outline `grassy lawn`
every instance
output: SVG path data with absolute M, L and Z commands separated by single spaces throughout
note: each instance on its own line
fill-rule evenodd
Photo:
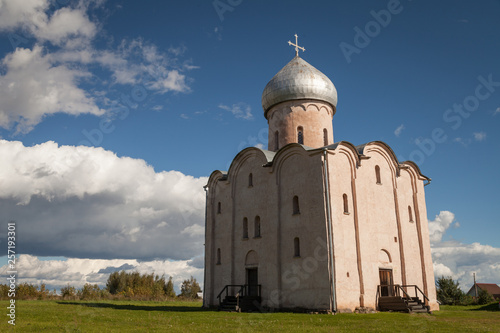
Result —
M 500 332 L 500 312 L 497 305 L 460 307 L 443 306 L 442 310 L 430 314 L 413 314 L 391 313 L 320 315 L 285 313 L 231 313 L 202 310 L 200 302 L 150 302 L 128 301 L 16 301 L 16 327 L 7 323 L 7 301 L 0 301 L 0 308 L 4 309 L 0 326 L 0 332 L 16 331 L 25 332 L 140 332 L 218 332 L 222 331 L 247 332 L 253 331 L 262 332 L 425 332 Z

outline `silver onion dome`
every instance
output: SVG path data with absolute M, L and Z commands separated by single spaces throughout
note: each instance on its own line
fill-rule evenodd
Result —
M 331 104 L 335 110 L 337 103 L 337 90 L 329 78 L 314 67 L 298 56 L 296 56 L 269 81 L 264 90 L 262 96 L 262 105 L 266 116 L 270 108 L 277 104 L 285 101 L 301 99 L 312 99 L 325 101 Z

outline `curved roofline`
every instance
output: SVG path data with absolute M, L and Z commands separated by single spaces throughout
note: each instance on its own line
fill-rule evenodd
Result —
M 227 175 L 228 173 L 227 171 L 215 170 L 209 175 L 207 185 L 212 181 L 217 178 L 227 179 Z M 220 177 L 217 177 L 218 176 Z
M 371 144 L 377 144 L 385 147 L 389 152 L 392 158 L 398 167 L 399 169 L 404 164 L 408 164 L 412 165 L 416 169 L 418 173 L 422 178 L 430 181 L 431 179 L 423 174 L 420 169 L 416 163 L 412 161 L 408 161 L 400 162 L 399 161 L 396 155 L 392 149 L 389 145 L 382 141 L 372 141 L 355 147 L 357 148 L 359 153 L 363 155 L 364 155 L 364 151 L 365 147 Z
M 415 162 L 407 160 L 408 161 L 401 162 L 401 165 L 405 165 L 406 164 L 410 165 L 417 171 L 418 175 L 425 179 L 426 180 L 430 182 L 432 179 L 426 176 L 422 173 L 420 168 L 419 167 Z
M 384 146 L 388 151 L 389 151 L 390 155 L 396 164 L 398 165 L 400 164 L 398 160 L 396 155 L 392 149 L 389 145 L 382 141 L 380 141 L 376 140 L 378 141 L 373 141 L 360 145 L 356 146 L 356 147 L 361 155 L 365 155 L 364 152 L 365 147 L 371 144 L 376 144 Z
M 282 147 L 276 152 L 271 151 L 255 147 L 248 147 L 242 150 L 234 157 L 227 172 L 218 170 L 213 171 L 209 178 L 207 185 L 217 178 L 218 174 L 222 180 L 227 180 L 231 174 L 236 164 L 242 156 L 250 152 L 254 151 L 261 155 L 267 163 L 262 166 L 271 166 L 284 154 L 289 150 L 298 147 L 302 148 L 304 152 L 320 151 L 325 149 L 330 150 L 336 150 L 339 146 L 343 146 L 351 150 L 359 162 L 362 156 L 366 156 L 364 152 L 365 148 L 371 144 L 380 146 L 388 152 L 397 169 L 400 169 L 405 166 L 412 167 L 422 179 L 424 179 L 430 182 L 432 179 L 424 175 L 417 164 L 412 161 L 399 162 L 393 150 L 389 145 L 382 141 L 373 141 L 357 146 L 348 141 L 340 141 L 330 145 L 317 148 L 310 147 L 296 143 L 290 143 Z
M 267 164 L 272 163 L 272 162 L 276 153 L 271 151 L 255 147 L 247 147 L 239 152 L 233 159 L 229 167 L 228 172 L 228 176 L 231 172 L 231 170 L 235 167 L 233 167 L 237 162 L 241 156 L 251 151 L 256 151 L 264 156 L 264 157 L 267 162 Z

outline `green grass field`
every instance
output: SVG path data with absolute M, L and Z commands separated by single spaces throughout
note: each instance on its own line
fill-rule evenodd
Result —
M 231 313 L 202 310 L 200 302 L 151 302 L 129 301 L 16 301 L 16 327 L 8 324 L 7 308 L 9 301 L 0 301 L 0 308 L 4 309 L 0 326 L 0 332 L 16 331 L 23 332 L 183 332 L 288 332 L 461 332 L 500 332 L 500 312 L 497 305 L 460 307 L 443 306 L 442 310 L 429 314 L 381 313 L 371 314 L 340 314 L 336 315 L 284 313 Z

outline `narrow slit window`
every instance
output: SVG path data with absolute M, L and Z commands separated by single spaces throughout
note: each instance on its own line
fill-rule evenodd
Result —
M 323 131 L 324 146 L 327 146 L 329 144 L 328 139 L 328 132 L 326 128 Z
M 244 239 L 248 239 L 248 219 L 245 217 L 243 220 L 243 237 Z
M 375 167 L 376 182 L 377 184 L 381 184 L 381 181 L 380 168 L 377 164 Z
M 412 210 L 411 206 L 408 206 L 409 222 L 414 222 L 413 217 Z
M 275 144 L 275 149 L 276 151 L 279 150 L 279 132 L 277 131 L 276 130 L 274 138 Z
M 217 250 L 217 263 L 215 264 L 220 265 L 221 263 L 221 251 L 219 247 Z
M 261 237 L 261 228 L 260 217 L 258 216 L 255 217 L 254 228 L 254 237 L 256 238 Z
M 294 257 L 300 257 L 300 241 L 298 237 L 294 238 Z
M 297 129 L 297 142 L 300 144 L 304 144 L 304 134 L 303 127 L 299 126 Z
M 251 172 L 248 177 L 248 185 L 249 187 L 253 187 L 253 175 Z
M 217 213 L 220 214 L 221 214 L 221 202 L 218 202 L 217 209 Z
M 347 194 L 343 194 L 343 200 L 344 214 L 349 214 L 348 199 Z
M 299 214 L 300 214 L 299 200 L 298 196 L 294 196 L 293 199 L 293 213 L 294 215 Z

